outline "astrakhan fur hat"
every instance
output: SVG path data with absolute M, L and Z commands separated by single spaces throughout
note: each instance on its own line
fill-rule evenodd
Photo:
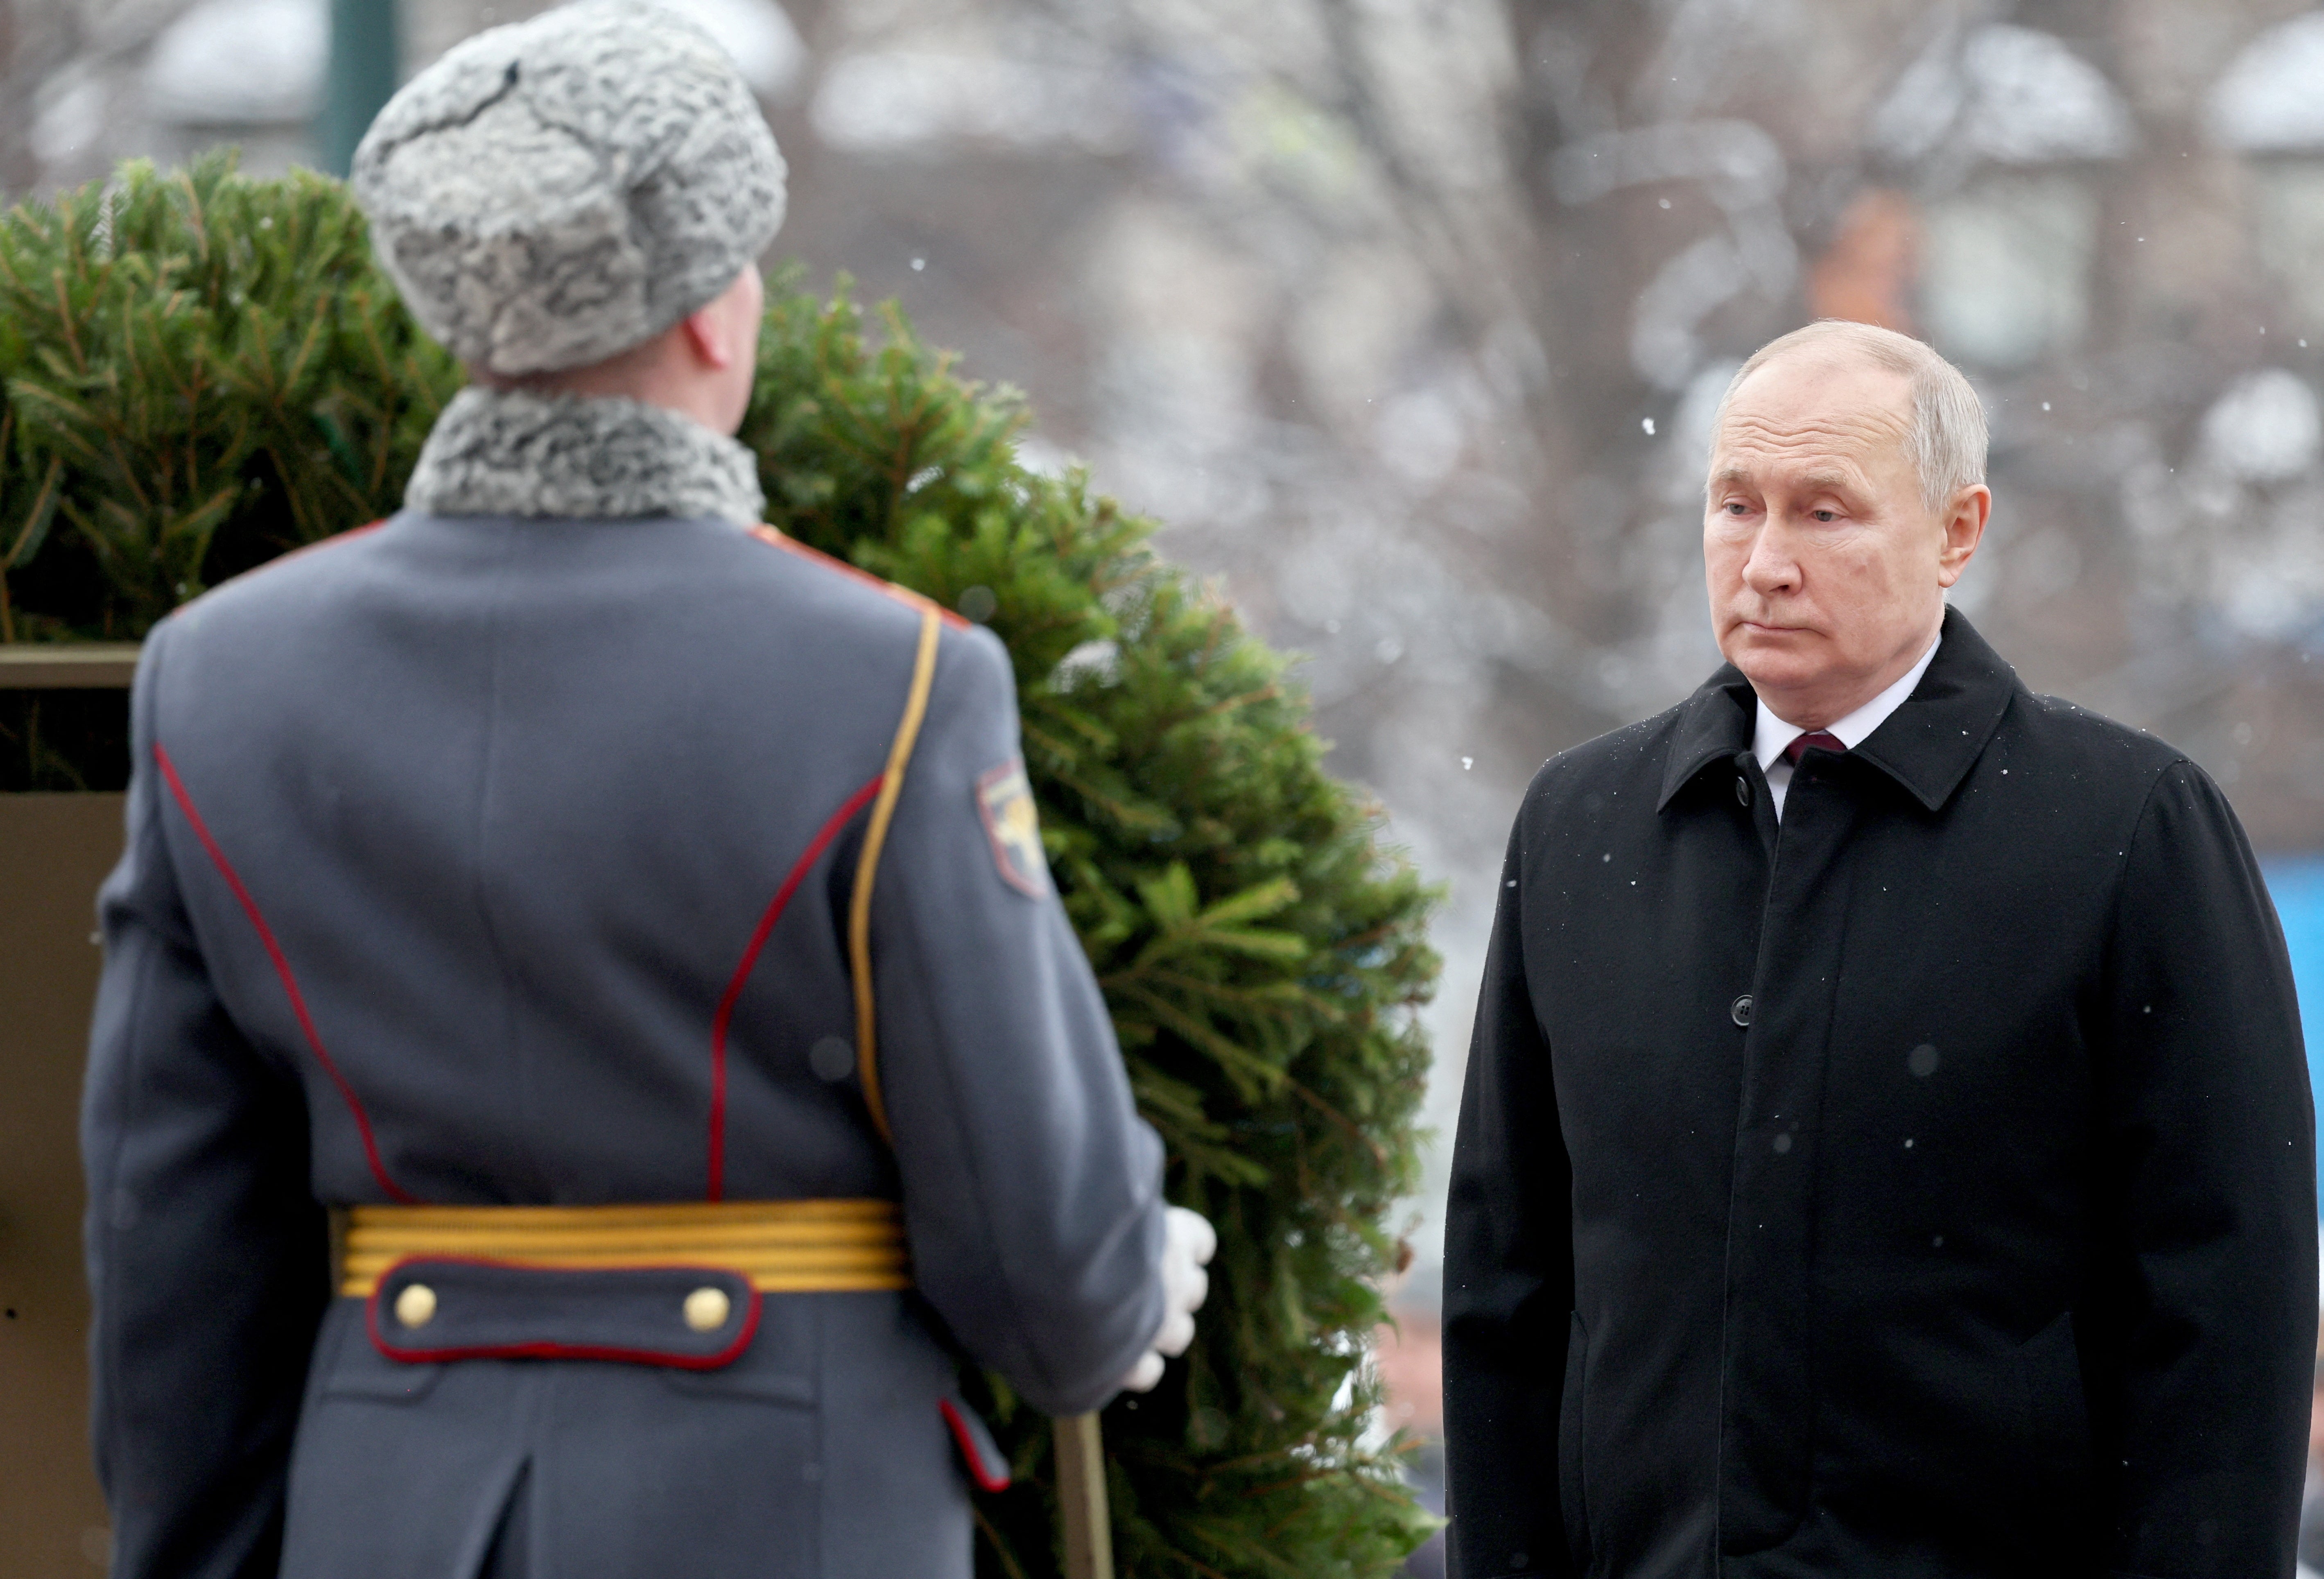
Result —
M 507 378 L 588 365 L 643 343 L 719 295 L 771 243 L 785 213 L 785 165 L 752 94 L 722 49 L 695 23 L 641 0 L 584 0 L 466 40 L 405 86 L 379 115 L 355 154 L 352 185 L 382 262 L 420 324 L 469 365 Z

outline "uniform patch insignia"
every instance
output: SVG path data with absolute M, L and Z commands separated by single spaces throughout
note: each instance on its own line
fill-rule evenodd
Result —
M 1017 890 L 1037 898 L 1050 892 L 1048 873 L 1034 800 L 1021 760 L 1012 760 L 984 773 L 976 782 L 978 807 L 1001 876 Z

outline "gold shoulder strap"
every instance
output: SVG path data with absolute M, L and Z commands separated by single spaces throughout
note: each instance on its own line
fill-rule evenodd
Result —
M 896 731 L 865 834 L 854 881 L 849 917 L 849 946 L 856 1016 L 858 1070 L 868 1109 L 883 1139 L 892 1141 L 878 1076 L 875 1006 L 870 948 L 871 904 L 879 860 L 926 710 L 935 674 L 943 616 L 935 605 L 923 604 L 916 661 L 902 716 Z

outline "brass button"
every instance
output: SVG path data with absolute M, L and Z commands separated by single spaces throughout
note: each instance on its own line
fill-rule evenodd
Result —
M 424 1284 L 413 1283 L 407 1286 L 399 1293 L 394 1303 L 394 1312 L 399 1322 L 407 1328 L 417 1328 L 428 1325 L 436 1314 L 438 1300 L 434 1289 Z
M 683 1313 L 687 1325 L 696 1333 L 709 1333 L 723 1327 L 728 1321 L 732 1307 L 728 1294 L 715 1287 L 706 1286 L 691 1292 L 684 1301 Z

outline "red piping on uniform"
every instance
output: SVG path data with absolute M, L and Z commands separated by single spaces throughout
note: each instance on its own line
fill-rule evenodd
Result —
M 712 1040 L 712 1072 L 706 1198 L 714 1202 L 723 1198 L 726 1082 L 726 1046 L 732 1019 L 740 996 L 767 940 L 805 875 L 844 827 L 878 792 L 885 777 L 882 772 L 861 788 L 823 826 L 796 863 L 761 919 L 715 1011 Z
M 278 556 L 255 569 L 280 564 L 318 549 L 343 545 L 379 530 L 389 522 L 384 518 L 311 541 Z
M 193 804 L 166 750 L 157 741 L 153 747 L 154 757 L 180 808 L 247 916 L 274 966 L 295 1016 L 314 1055 L 338 1090 L 355 1120 L 372 1174 L 383 1190 L 397 1202 L 413 1205 L 418 1199 L 391 1178 L 385 1169 L 366 1113 L 352 1087 L 327 1052 L 312 1020 L 287 958 L 254 901 Z
M 771 527 L 762 524 L 750 528 L 750 534 L 763 542 L 856 580 L 888 596 L 915 607 L 933 607 L 945 623 L 957 630 L 969 630 L 973 624 L 966 617 L 927 597 L 791 538 Z
M 977 1444 L 957 1408 L 950 1399 L 939 1399 L 939 1407 L 973 1481 L 979 1490 L 991 1494 L 1010 1490 L 1011 1481 L 1005 1470 L 996 1477 L 987 1469 Z

